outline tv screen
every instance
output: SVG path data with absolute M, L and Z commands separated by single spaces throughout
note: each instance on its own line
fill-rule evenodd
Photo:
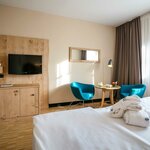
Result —
M 42 74 L 42 56 L 40 55 L 30 55 L 14 54 L 8 54 L 8 74 L 24 75 L 33 74 Z

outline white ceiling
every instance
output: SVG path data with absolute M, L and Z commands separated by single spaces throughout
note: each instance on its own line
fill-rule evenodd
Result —
M 102 24 L 114 26 L 117 26 L 145 13 L 149 11 L 150 11 L 150 0 L 0 0 L 0 4 L 6 5 L 23 8 L 39 11 L 57 15 L 69 17 L 84 20 L 90 21 Z

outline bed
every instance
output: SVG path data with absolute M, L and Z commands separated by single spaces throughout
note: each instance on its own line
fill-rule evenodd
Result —
M 146 128 L 138 127 L 125 124 L 124 119 L 114 118 L 110 117 L 110 107 L 95 109 L 90 107 L 86 107 L 86 108 L 64 111 L 50 113 L 34 116 L 33 119 L 34 128 L 33 131 L 33 149 L 36 150 L 150 150 L 150 127 Z M 150 111 L 150 97 L 146 97 L 148 98 L 143 98 L 142 102 L 146 109 Z

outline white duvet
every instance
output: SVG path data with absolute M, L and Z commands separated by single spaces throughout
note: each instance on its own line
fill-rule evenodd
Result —
M 63 111 L 51 113 L 40 115 L 33 117 L 34 126 L 33 133 L 33 149 L 36 150 L 150 150 L 150 127 L 144 128 L 127 125 L 124 123 L 123 119 L 111 118 L 109 111 L 110 111 L 110 108 L 97 109 L 93 109 L 89 107 L 87 108 L 77 109 L 75 110 Z M 146 109 L 150 109 L 150 98 L 144 98 L 143 103 L 146 107 Z

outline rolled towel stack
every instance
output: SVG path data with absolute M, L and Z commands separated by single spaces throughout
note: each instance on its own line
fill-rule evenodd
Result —
M 140 99 L 137 95 L 132 95 L 134 96 L 127 96 L 127 97 L 122 99 L 118 102 L 112 106 L 111 111 L 111 116 L 113 117 L 122 118 L 126 110 L 131 110 L 138 111 L 142 109 L 142 106 L 140 104 L 141 100 Z
M 128 110 L 124 113 L 123 118 L 126 124 L 138 126 L 143 127 L 148 127 L 150 122 L 150 120 L 148 115 L 144 110 L 136 111 Z
M 125 101 L 121 100 L 120 101 L 113 105 L 111 109 L 111 116 L 114 117 L 119 118 L 123 117 L 124 111 L 125 111 L 124 108 L 124 102 Z
M 128 96 L 122 99 L 127 100 L 138 102 L 141 102 L 141 98 L 140 97 L 136 95 L 131 95 L 133 96 Z
M 129 100 L 125 100 L 124 103 L 124 110 L 129 110 L 138 111 L 142 109 L 141 102 L 142 101 L 134 101 L 130 100 L 132 101 Z
M 125 123 L 132 125 L 144 127 L 148 127 L 150 123 L 150 119 L 149 116 L 142 106 L 140 97 L 136 96 L 138 95 L 134 95 L 132 96 L 127 96 L 126 98 L 122 99 L 117 103 L 112 106 L 111 111 L 111 116 L 114 117 L 121 118 L 123 117 L 125 121 Z

